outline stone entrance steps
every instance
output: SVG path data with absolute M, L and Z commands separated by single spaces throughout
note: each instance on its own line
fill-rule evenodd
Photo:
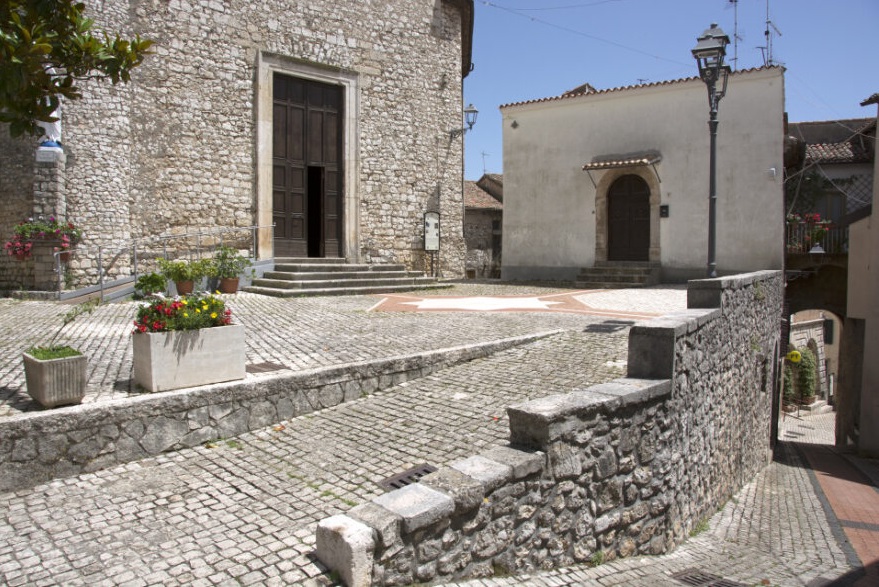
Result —
M 583 289 L 603 289 L 633 287 L 640 287 L 658 284 L 660 280 L 660 267 L 659 263 L 643 262 L 596 262 L 594 267 L 582 269 L 575 282 L 575 287 Z
M 267 272 L 262 278 L 254 279 L 252 286 L 244 288 L 244 291 L 279 297 L 374 294 L 448 287 L 437 282 L 436 278 L 426 276 L 421 272 L 407 271 L 403 265 L 385 265 L 351 264 L 342 258 L 275 258 L 275 270 Z

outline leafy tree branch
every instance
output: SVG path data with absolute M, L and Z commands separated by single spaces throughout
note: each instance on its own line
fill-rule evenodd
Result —
M 85 16 L 85 5 L 71 0 L 0 0 L 0 122 L 8 122 L 10 135 L 16 137 L 26 134 L 37 136 L 42 132 L 36 122 L 54 122 L 58 119 L 53 115 L 60 103 L 60 98 L 75 100 L 81 97 L 79 82 L 94 78 L 109 79 L 113 84 L 130 81 L 130 72 L 144 60 L 153 42 L 136 36 L 129 40 L 104 32 L 96 34 L 92 32 L 93 21 Z

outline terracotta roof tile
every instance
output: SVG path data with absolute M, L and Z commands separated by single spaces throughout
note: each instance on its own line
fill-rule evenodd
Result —
M 487 192 L 478 186 L 476 182 L 467 180 L 464 183 L 464 204 L 466 209 L 500 210 L 504 209 L 502 203 L 493 197 Z
M 700 80 L 698 76 L 683 78 L 643 84 L 638 84 L 618 87 L 601 90 L 596 90 L 590 86 L 582 92 L 568 91 L 561 95 L 530 100 L 513 103 L 503 104 L 498 108 L 503 109 L 508 107 L 564 100 L 587 95 L 598 95 L 634 89 L 672 85 L 694 80 Z M 733 72 L 733 75 L 769 69 L 774 69 L 781 66 L 764 67 L 750 68 Z
M 842 142 L 836 143 L 806 144 L 806 161 L 812 163 L 861 163 L 873 161 L 870 154 L 853 142 Z

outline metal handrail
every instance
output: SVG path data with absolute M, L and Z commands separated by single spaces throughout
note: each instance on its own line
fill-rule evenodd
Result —
M 789 223 L 785 227 L 785 249 L 787 254 L 806 254 L 812 252 L 821 252 L 831 254 L 848 254 L 848 226 L 825 225 L 819 228 L 815 224 L 801 223 L 795 224 Z M 820 251 L 815 250 L 815 246 L 820 247 Z
M 117 259 L 128 251 L 131 256 L 131 275 L 121 278 L 126 282 L 136 282 L 138 278 L 140 261 L 139 250 L 161 247 L 161 258 L 168 259 L 169 243 L 176 240 L 189 239 L 195 238 L 194 256 L 192 247 L 185 247 L 189 252 L 189 258 L 200 258 L 202 254 L 202 237 L 219 237 L 219 245 L 224 244 L 224 237 L 230 233 L 250 231 L 249 254 L 251 258 L 256 258 L 258 231 L 264 229 L 270 229 L 273 241 L 275 224 L 271 225 L 253 225 L 245 227 L 226 227 L 179 234 L 157 236 L 132 239 L 125 246 L 110 247 L 99 246 L 86 248 L 87 253 L 94 250 L 97 264 L 97 285 L 84 288 L 91 291 L 95 286 L 100 293 L 101 301 L 104 301 L 106 287 L 105 276 Z M 59 300 L 63 291 L 63 271 L 61 256 L 68 251 L 54 251 L 54 270 L 57 275 L 58 291 Z M 104 257 L 108 252 L 114 260 L 110 267 L 104 268 Z

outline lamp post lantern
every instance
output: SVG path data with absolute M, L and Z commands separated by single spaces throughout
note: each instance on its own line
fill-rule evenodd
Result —
M 461 136 L 469 130 L 471 131 L 477 119 L 479 111 L 470 103 L 463 111 L 465 118 L 465 127 L 449 131 L 450 139 L 452 139 Z
M 708 277 L 716 277 L 716 169 L 716 144 L 718 121 L 717 116 L 719 103 L 726 92 L 730 67 L 724 64 L 726 48 L 730 41 L 729 37 L 713 22 L 709 29 L 705 30 L 701 36 L 697 38 L 698 42 L 692 53 L 698 64 L 700 78 L 705 82 L 708 91 L 709 109 L 710 151 L 709 186 L 708 272 Z M 719 81 L 722 87 L 717 87 Z

